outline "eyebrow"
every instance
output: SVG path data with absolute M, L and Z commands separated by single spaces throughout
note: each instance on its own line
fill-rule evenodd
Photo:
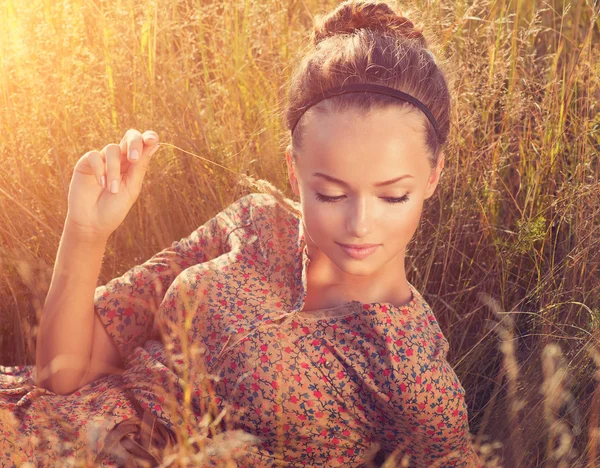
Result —
M 408 178 L 414 178 L 411 174 L 406 174 L 387 181 L 375 183 L 373 186 L 378 187 L 391 185 L 403 179 Z M 329 181 L 348 187 L 349 185 L 345 182 L 328 175 L 316 172 L 312 174 L 314 176 L 321 177 Z

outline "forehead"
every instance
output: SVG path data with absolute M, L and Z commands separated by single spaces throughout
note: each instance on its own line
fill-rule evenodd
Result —
M 399 175 L 400 170 L 417 177 L 420 172 L 429 168 L 428 155 L 425 139 L 425 116 L 419 111 L 407 106 L 394 106 L 384 109 L 374 109 L 366 114 L 354 110 L 338 111 L 312 112 L 306 116 L 305 130 L 298 165 L 308 171 L 324 170 L 338 174 L 360 171 L 367 180 L 372 176 L 373 181 L 387 180 L 391 175 Z

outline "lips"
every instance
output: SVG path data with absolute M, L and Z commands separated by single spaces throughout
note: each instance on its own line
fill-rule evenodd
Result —
M 352 249 L 365 249 L 377 246 L 378 244 L 341 244 L 341 243 L 338 245 Z
M 376 251 L 380 244 L 362 244 L 362 246 L 366 245 L 370 245 L 370 247 L 357 248 L 349 247 L 344 244 L 339 244 L 346 254 L 355 259 L 362 259 L 366 258 L 371 255 Z

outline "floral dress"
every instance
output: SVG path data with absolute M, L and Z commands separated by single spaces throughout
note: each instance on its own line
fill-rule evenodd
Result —
M 412 300 L 401 308 L 388 303 L 352 301 L 333 308 L 303 311 L 306 295 L 308 258 L 302 222 L 269 194 L 252 193 L 237 200 L 194 232 L 95 291 L 95 311 L 121 354 L 123 373 L 104 376 L 64 397 L 35 386 L 35 366 L 0 367 L 0 467 L 30 462 L 37 466 L 67 465 L 70 460 L 85 453 L 98 466 L 118 466 L 119 457 L 106 448 L 112 433 L 144 412 L 172 434 L 206 434 L 203 457 L 195 465 L 217 466 L 223 457 L 234 457 L 239 467 L 362 466 L 377 453 L 406 462 L 403 466 L 473 467 L 481 465 L 471 441 L 463 387 L 447 361 L 448 344 L 429 305 L 411 284 Z

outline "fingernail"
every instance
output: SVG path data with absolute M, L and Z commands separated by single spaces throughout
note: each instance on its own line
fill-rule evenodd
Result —
M 139 159 L 139 155 L 138 151 L 134 149 L 135 150 L 132 150 L 130 154 L 130 158 L 131 160 L 135 160 Z
M 118 191 L 119 183 L 117 180 L 113 180 L 111 184 L 111 188 L 110 189 L 111 193 L 116 194 Z
M 106 177 L 103 175 L 101 178 L 101 186 L 102 188 L 106 188 Z

